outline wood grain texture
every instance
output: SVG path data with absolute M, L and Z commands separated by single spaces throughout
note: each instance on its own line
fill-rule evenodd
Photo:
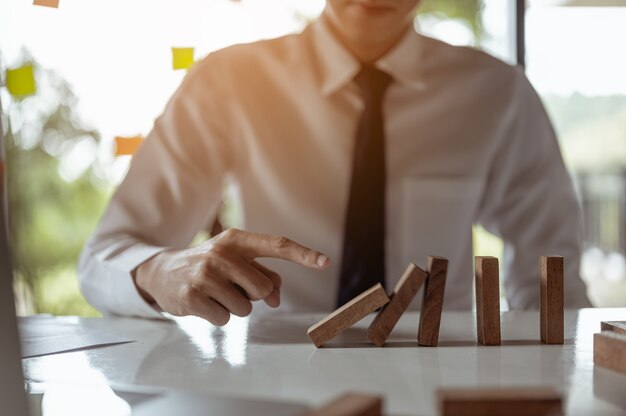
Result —
M 324 406 L 309 413 L 309 416 L 382 416 L 383 401 L 382 397 L 362 394 L 348 393 L 343 395 Z
M 457 389 L 441 389 L 437 392 L 440 416 L 500 416 L 504 415 L 511 416 L 524 416 L 528 415 L 541 416 L 554 416 L 563 414 L 561 395 L 555 389 L 540 387 L 542 388 L 479 388 Z
M 604 332 L 594 334 L 594 351 L 593 349 L 594 364 L 598 366 L 622 373 L 626 375 L 626 335 L 611 331 L 602 331 Z
M 331 339 L 363 318 L 377 309 L 387 304 L 389 299 L 382 285 L 378 283 L 341 307 L 308 329 L 308 336 L 318 348 Z
M 448 260 L 442 257 L 430 256 L 428 259 L 428 275 L 426 279 L 423 294 L 418 331 L 418 344 L 422 346 L 437 346 L 438 342 L 441 317 L 443 306 Z
M 540 292 L 540 322 L 541 342 L 548 344 L 563 344 L 564 340 L 564 283 L 563 279 L 564 271 L 564 264 L 563 257 L 557 256 L 541 256 L 541 263 Z
M 368 329 L 368 339 L 376 345 L 382 347 L 395 326 L 410 304 L 427 277 L 427 273 L 411 262 L 396 285 L 390 297 L 390 302 L 382 308 L 372 322 Z
M 626 321 L 602 321 L 601 324 L 601 331 L 611 331 L 622 334 L 626 335 Z
M 501 337 L 500 316 L 499 263 L 497 257 L 476 257 L 475 262 L 476 305 L 477 339 L 479 344 L 484 345 L 501 345 Z

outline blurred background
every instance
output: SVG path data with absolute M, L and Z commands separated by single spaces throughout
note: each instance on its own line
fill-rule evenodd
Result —
M 145 136 L 186 73 L 172 70 L 172 47 L 194 47 L 196 60 L 224 46 L 297 32 L 322 11 L 325 0 L 89 0 L 61 0 L 58 9 L 33 6 L 30 0 L 3 0 L 0 4 L 0 72 L 4 86 L 7 70 L 33 65 L 37 89 L 34 95 L 12 96 L 6 88 L 0 88 L 6 138 L 10 220 L 19 315 L 43 313 L 95 316 L 99 314 L 85 302 L 78 289 L 75 267 L 81 247 L 98 220 L 112 191 L 125 175 L 131 156 L 115 156 L 115 136 Z M 575 181 L 584 212 L 585 244 L 581 273 L 588 284 L 590 297 L 596 306 L 626 306 L 626 55 L 623 42 L 626 37 L 626 1 L 536 0 L 527 2 L 521 21 L 525 27 L 525 60 L 528 77 L 539 92 L 557 130 L 564 158 Z M 512 64 L 517 64 L 516 34 L 520 26 L 515 14 L 515 0 L 424 0 L 414 23 L 424 33 L 454 44 L 477 47 Z M 502 242 L 478 227 L 474 228 L 475 254 L 502 256 Z M 220 221 L 226 227 L 240 224 L 240 208 L 227 189 Z M 219 228 L 199 235 L 204 238 Z

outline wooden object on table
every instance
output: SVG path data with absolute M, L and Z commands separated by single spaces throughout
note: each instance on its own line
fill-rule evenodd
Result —
M 308 416 L 382 416 L 383 401 L 382 397 L 355 393 L 346 393 L 335 400 L 320 408 L 312 411 Z
M 443 306 L 448 260 L 441 257 L 429 256 L 428 261 L 428 275 L 425 282 L 418 329 L 418 344 L 422 346 L 437 346 L 438 342 L 441 317 Z
M 369 340 L 381 348 L 385 344 L 386 340 L 405 311 L 419 290 L 427 276 L 427 273 L 411 262 L 395 287 L 390 297 L 390 302 L 382 308 L 372 322 L 367 333 Z
M 601 331 L 611 331 L 622 334 L 626 335 L 626 321 L 602 321 L 601 324 Z
M 564 340 L 564 268 L 563 257 L 559 256 L 541 256 L 541 263 L 540 294 L 540 321 L 541 341 L 546 344 L 563 344 Z
M 389 302 L 389 299 L 382 285 L 379 283 L 372 287 L 345 304 L 322 320 L 308 329 L 308 336 L 318 348 L 331 339 L 363 318 Z
M 523 416 L 529 415 L 540 416 L 563 415 L 561 394 L 551 388 L 537 388 L 477 388 L 441 389 L 437 391 L 440 415 L 445 416 L 488 416 L 492 415 Z
M 613 331 L 602 331 L 604 332 L 594 334 L 594 343 L 593 356 L 595 365 L 625 374 L 626 374 L 626 335 L 621 334 Z
M 477 335 L 478 343 L 482 345 L 501 345 L 500 311 L 499 266 L 497 257 L 475 257 L 476 309 Z

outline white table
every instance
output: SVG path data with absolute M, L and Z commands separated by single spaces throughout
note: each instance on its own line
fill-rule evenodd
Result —
M 474 314 L 467 312 L 444 312 L 441 326 L 439 348 L 418 347 L 416 341 L 418 313 L 408 313 L 401 319 L 385 348 L 377 348 L 366 341 L 365 330 L 373 317 L 367 318 L 321 349 L 316 349 L 306 335 L 306 329 L 323 315 L 281 315 L 252 319 L 235 318 L 224 328 L 216 328 L 199 318 L 183 318 L 176 321 L 156 321 L 115 318 L 95 319 L 61 318 L 137 340 L 133 343 L 24 360 L 25 377 L 31 383 L 84 382 L 103 376 L 112 383 L 166 387 L 223 395 L 286 401 L 316 406 L 346 391 L 368 392 L 385 395 L 387 415 L 436 415 L 435 390 L 441 386 L 552 386 L 564 393 L 566 413 L 573 415 L 626 415 L 626 376 L 593 366 L 593 333 L 598 332 L 601 320 L 626 320 L 626 309 L 587 309 L 578 311 L 565 311 L 565 345 L 541 345 L 539 341 L 539 312 L 504 312 L 502 316 L 502 347 L 476 346 Z

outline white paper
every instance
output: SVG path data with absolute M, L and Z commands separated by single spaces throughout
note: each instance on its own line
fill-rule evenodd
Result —
M 108 346 L 123 343 L 133 342 L 134 340 L 120 337 L 103 331 L 86 328 L 78 323 L 70 322 L 58 318 L 40 317 L 20 317 L 18 321 L 22 350 L 22 358 L 27 358 L 58 353 L 74 351 L 90 348 Z

